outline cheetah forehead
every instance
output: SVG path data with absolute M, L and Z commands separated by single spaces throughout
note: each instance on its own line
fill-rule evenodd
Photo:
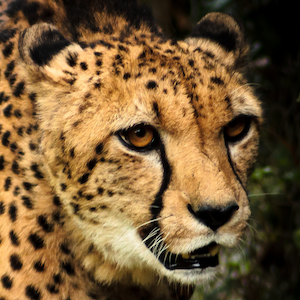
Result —
M 163 120 L 163 115 L 168 116 L 178 113 L 174 118 L 178 120 L 184 115 L 185 122 L 191 122 L 192 118 L 211 116 L 208 112 L 204 112 L 209 106 L 221 111 L 228 110 L 228 118 L 219 118 L 219 126 L 223 126 L 236 116 L 240 114 L 251 114 L 257 116 L 261 115 L 260 106 L 250 87 L 241 73 L 230 62 L 223 58 L 229 55 L 221 46 L 201 39 L 183 42 L 170 41 L 144 34 L 139 37 L 129 38 L 125 41 L 116 38 L 97 41 L 89 45 L 71 43 L 63 37 L 56 27 L 46 24 L 40 24 L 34 26 L 24 33 L 19 42 L 20 53 L 24 60 L 25 66 L 25 73 L 29 71 L 33 77 L 32 84 L 37 95 L 41 94 L 41 108 L 45 104 L 44 114 L 51 114 L 51 103 L 47 98 L 47 93 L 51 98 L 54 92 L 57 98 L 63 97 L 66 104 L 68 98 L 72 104 L 76 103 L 80 106 L 79 110 L 85 117 L 89 114 L 101 113 L 101 106 L 105 111 L 105 117 L 109 118 L 111 132 L 120 128 L 120 119 L 123 127 L 129 127 L 139 122 L 147 122 L 158 125 L 158 115 Z M 171 129 L 177 127 L 166 117 L 163 123 Z M 47 54 L 47 47 L 52 42 L 54 50 Z M 109 123 L 107 119 L 103 119 L 103 123 Z M 146 43 L 151 36 L 151 43 Z M 56 111 L 58 106 L 52 106 Z M 70 110 L 67 115 L 71 116 Z

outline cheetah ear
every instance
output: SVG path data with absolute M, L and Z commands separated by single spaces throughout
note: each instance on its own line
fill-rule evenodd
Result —
M 40 23 L 32 26 L 28 29 L 24 30 L 20 37 L 18 46 L 20 55 L 25 67 L 25 72 L 29 79 L 34 79 L 34 81 L 38 81 L 42 79 L 50 79 L 56 82 L 65 83 L 70 83 L 70 81 L 74 80 L 74 72 L 72 66 L 77 57 L 78 53 L 83 50 L 78 44 L 72 43 L 63 36 L 55 26 L 45 23 Z
M 220 13 L 209 13 L 199 21 L 193 29 L 191 34 L 187 41 L 189 44 L 189 40 L 194 40 L 193 45 L 196 38 L 201 45 L 201 41 L 207 43 L 208 40 L 219 46 L 221 46 L 226 53 L 226 57 L 227 56 L 231 57 L 231 64 L 236 68 L 242 67 L 247 57 L 249 51 L 249 47 L 245 40 L 243 30 L 239 24 L 230 16 L 226 14 Z

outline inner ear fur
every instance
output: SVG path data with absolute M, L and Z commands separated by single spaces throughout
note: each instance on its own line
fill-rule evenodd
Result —
M 232 57 L 232 63 L 235 68 L 239 68 L 243 67 L 247 59 L 249 51 L 249 47 L 245 39 L 243 29 L 241 25 L 233 18 L 227 14 L 219 13 L 209 13 L 198 22 L 193 29 L 191 34 L 187 41 L 188 43 L 196 40 L 201 43 L 202 42 L 208 41 L 212 42 L 220 47 L 225 51 L 225 55 L 228 55 Z
M 67 63 L 65 56 L 75 54 L 83 50 L 78 44 L 72 43 L 63 36 L 55 26 L 47 23 L 39 23 L 23 31 L 19 40 L 18 46 L 20 57 L 24 64 L 28 75 L 37 79 L 41 77 L 49 77 L 55 81 L 59 81 L 61 77 L 66 77 L 66 69 L 72 71 L 72 69 Z

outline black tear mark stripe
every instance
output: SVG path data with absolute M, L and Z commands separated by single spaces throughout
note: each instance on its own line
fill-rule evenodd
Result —
M 230 152 L 228 143 L 226 140 L 225 145 L 226 145 L 228 161 L 232 169 L 234 174 L 242 187 L 248 197 L 248 193 L 240 178 L 237 173 L 235 169 L 232 161 Z M 249 196 L 248 199 L 250 202 Z
M 162 198 L 164 193 L 167 189 L 169 185 L 172 173 L 172 170 L 167 158 L 165 151 L 165 148 L 163 143 L 161 141 L 160 151 L 159 149 L 163 170 L 163 178 L 162 183 L 160 189 L 157 194 L 156 193 L 155 199 L 151 206 L 151 208 L 152 220 L 156 219 L 163 207 L 163 203 Z

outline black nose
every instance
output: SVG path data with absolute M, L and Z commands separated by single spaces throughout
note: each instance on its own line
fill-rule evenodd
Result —
M 225 207 L 220 207 L 204 206 L 199 209 L 200 210 L 194 211 L 192 207 L 189 203 L 188 206 L 188 210 L 193 214 L 196 219 L 202 223 L 203 223 L 214 231 L 215 231 L 230 220 L 234 212 L 239 209 L 239 207 L 236 203 L 232 203 Z

